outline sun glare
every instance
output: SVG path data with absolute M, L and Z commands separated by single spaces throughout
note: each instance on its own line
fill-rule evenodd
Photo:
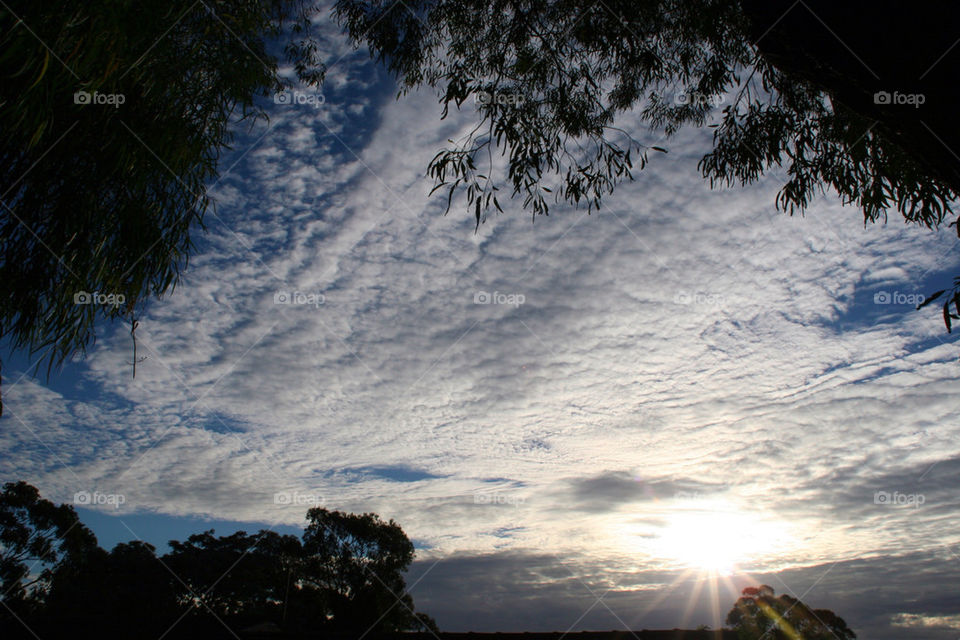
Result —
M 667 524 L 652 541 L 652 551 L 654 555 L 683 565 L 688 568 L 724 575 L 731 575 L 744 564 L 775 550 L 783 536 L 784 527 L 764 521 L 757 517 L 728 507 L 704 507 L 685 510 L 667 515 Z

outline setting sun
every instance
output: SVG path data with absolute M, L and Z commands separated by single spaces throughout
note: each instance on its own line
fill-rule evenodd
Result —
M 737 510 L 728 506 L 704 506 L 685 510 L 667 515 L 667 524 L 652 541 L 651 552 L 660 558 L 682 564 L 688 568 L 725 575 L 730 575 L 743 565 L 765 555 L 780 546 L 784 539 L 785 525 L 768 522 L 755 515 Z

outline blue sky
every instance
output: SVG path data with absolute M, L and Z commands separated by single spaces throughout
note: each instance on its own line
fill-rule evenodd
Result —
M 123 504 L 84 505 L 79 512 L 106 547 L 137 536 L 158 546 L 206 529 L 295 531 L 312 504 L 395 518 L 418 546 L 418 559 L 410 573 L 414 601 L 446 630 L 560 630 L 720 625 L 742 586 L 762 582 L 842 615 L 863 638 L 956 638 L 958 631 L 960 415 L 954 400 L 960 350 L 933 310 L 914 312 L 916 297 L 948 284 L 956 269 L 956 235 L 888 223 L 864 228 L 861 213 L 828 196 L 813 203 L 804 217 L 787 217 L 772 206 L 783 177 L 774 172 L 750 188 L 710 191 L 695 166 L 710 146 L 710 129 L 687 131 L 668 141 L 647 136 L 629 114 L 622 124 L 644 142 L 669 147 L 592 215 L 562 207 L 533 223 L 516 201 L 475 231 L 472 216 L 460 207 L 443 217 L 444 196 L 428 198 L 427 163 L 446 141 L 469 131 L 474 107 L 441 122 L 437 96 L 422 91 L 395 102 L 395 86 L 362 52 L 331 36 L 331 69 L 320 106 L 269 104 L 271 121 L 241 132 L 211 191 L 218 204 L 178 289 L 148 307 L 139 327 L 137 376 L 132 378 L 129 334 L 106 326 L 85 360 L 70 363 L 52 378 L 34 377 L 28 353 L 5 355 L 0 479 L 26 479 L 50 499 L 72 503 L 78 493 L 123 497 Z M 711 557 L 726 576 L 715 586 L 702 572 Z

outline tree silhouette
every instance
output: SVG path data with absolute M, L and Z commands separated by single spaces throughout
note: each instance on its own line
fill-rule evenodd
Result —
M 217 174 L 217 160 L 230 141 L 232 124 L 264 114 L 253 98 L 285 87 L 266 44 L 284 31 L 289 41 L 284 51 L 302 81 L 317 85 L 323 73 L 314 41 L 306 31 L 315 8 L 306 0 L 207 0 L 126 0 L 65 5 L 27 0 L 11 0 L 0 7 L 0 72 L 4 79 L 0 91 L 0 331 L 14 347 L 40 351 L 51 367 L 86 347 L 93 338 L 96 318 L 126 319 L 134 333 L 137 315 L 147 297 L 161 295 L 175 284 L 192 248 L 190 229 L 201 222 L 209 204 L 205 188 Z
M 44 600 L 56 576 L 74 574 L 82 568 L 88 557 L 97 550 L 96 539 L 92 532 L 80 523 L 73 507 L 63 504 L 58 506 L 42 498 L 35 487 L 22 481 L 6 483 L 0 496 L 0 606 L 0 628 L 4 625 L 19 626 L 15 619 L 32 615 Z
M 153 546 L 139 541 L 117 544 L 109 554 L 98 546 L 92 533 L 77 520 L 74 508 L 45 501 L 31 484 L 9 482 L 0 496 L 0 555 L 4 591 L 0 605 L 0 631 L 4 638 L 75 637 L 78 628 L 94 629 L 106 636 L 127 636 L 133 628 L 142 637 L 236 637 L 235 631 L 267 623 L 289 632 L 307 633 L 438 630 L 430 616 L 415 611 L 402 574 L 414 557 L 413 546 L 396 522 L 384 522 L 374 514 L 358 515 L 320 509 L 310 509 L 303 539 L 266 530 L 251 535 L 242 531 L 218 538 L 212 530 L 189 536 L 186 541 L 170 541 L 170 552 L 158 559 Z
M 741 640 L 758 640 L 762 639 L 779 640 L 854 640 L 857 636 L 847 626 L 844 620 L 829 610 L 822 609 L 812 610 L 799 600 L 785 594 L 775 596 L 774 590 L 766 585 L 744 588 L 741 596 L 727 616 L 726 624 L 736 630 Z
M 186 542 L 170 541 L 171 551 L 162 560 L 180 580 L 177 599 L 181 605 L 193 609 L 193 617 L 215 627 L 218 618 L 241 627 L 267 621 L 280 625 L 284 622 L 284 611 L 291 585 L 297 581 L 301 550 L 300 541 L 295 537 L 264 530 L 254 535 L 241 531 L 229 536 L 215 537 L 213 531 L 191 535 Z
M 68 637 L 75 634 L 77 628 L 96 629 L 106 637 L 122 637 L 135 628 L 142 637 L 160 637 L 177 623 L 183 613 L 177 602 L 176 580 L 170 571 L 159 562 L 152 545 L 139 541 L 117 544 L 109 554 L 98 547 L 75 569 L 55 573 L 50 592 L 44 601 L 40 620 L 32 624 L 30 628 L 41 630 L 44 637 Z
M 369 611 L 383 612 L 372 631 L 397 631 L 407 629 L 436 629 L 435 624 L 429 617 L 415 613 L 411 596 L 407 594 L 402 572 L 406 570 L 414 556 L 414 546 L 394 521 L 384 522 L 375 514 L 369 513 L 359 515 L 313 507 L 307 513 L 308 525 L 303 536 L 305 560 L 303 575 L 304 583 L 326 594 L 332 628 L 344 632 L 363 632 L 369 629 Z

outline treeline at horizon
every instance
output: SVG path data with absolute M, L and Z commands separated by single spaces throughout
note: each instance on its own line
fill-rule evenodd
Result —
M 402 575 L 414 557 L 414 545 L 395 521 L 384 522 L 374 513 L 353 514 L 316 507 L 306 511 L 307 524 L 302 537 L 265 530 L 216 536 L 214 529 L 194 534 L 183 541 L 169 540 L 170 551 L 160 556 L 152 544 L 136 540 L 117 544 L 110 552 L 99 546 L 95 534 L 81 522 L 72 505 L 57 505 L 41 497 L 36 487 L 23 481 L 6 483 L 0 496 L 0 636 L 8 640 L 76 637 L 78 633 L 96 633 L 104 637 L 179 638 L 235 638 L 238 631 L 265 624 L 290 633 L 359 634 L 438 630 L 432 618 L 416 611 Z

